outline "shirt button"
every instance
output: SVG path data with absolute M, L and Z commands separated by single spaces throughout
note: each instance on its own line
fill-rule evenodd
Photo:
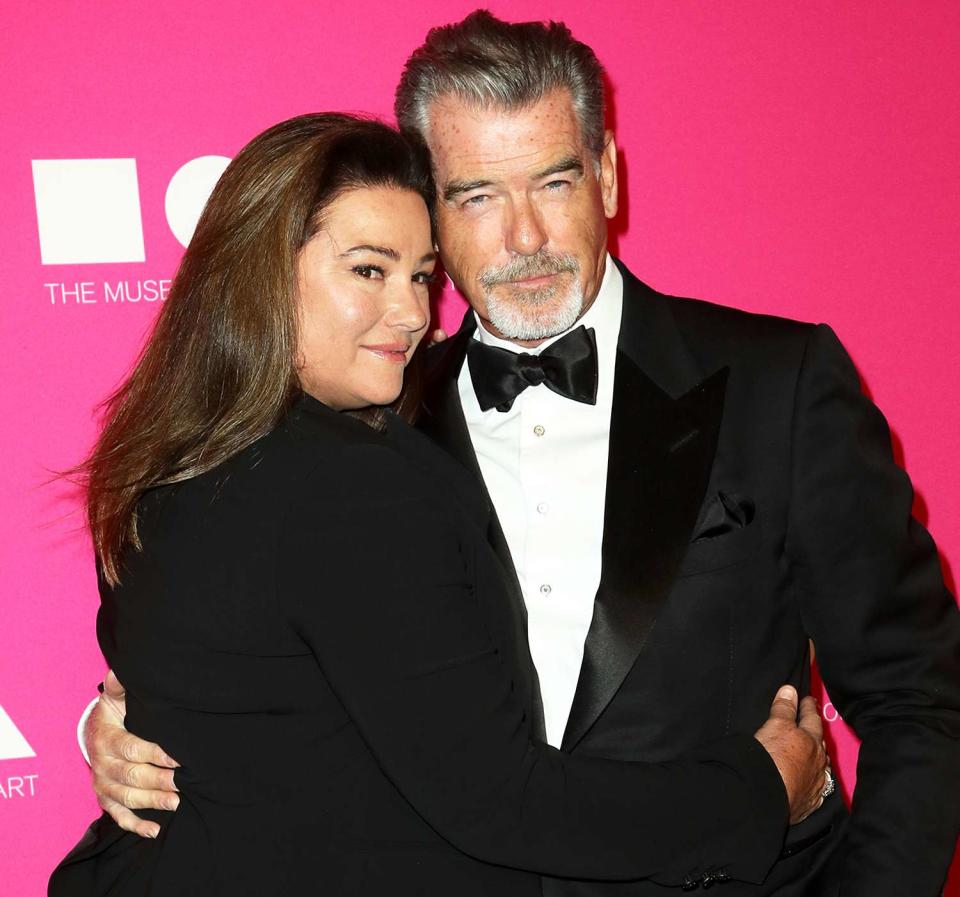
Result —
M 545 502 L 540 502 L 542 503 L 537 504 L 536 509 L 539 514 L 543 515 L 547 513 L 549 509 L 549 505 Z
M 541 584 L 539 591 L 545 596 L 550 594 L 552 590 L 550 584 Z
M 541 437 L 545 434 L 545 427 L 541 425 L 537 425 L 533 427 L 533 431 L 536 436 Z

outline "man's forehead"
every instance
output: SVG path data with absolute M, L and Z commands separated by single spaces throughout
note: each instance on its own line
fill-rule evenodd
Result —
M 492 181 L 517 177 L 535 177 L 556 172 L 574 166 L 565 163 L 560 170 L 556 167 L 558 163 L 580 160 L 580 148 L 572 141 L 545 141 L 526 151 L 512 151 L 506 148 L 498 151 L 472 151 L 466 148 L 451 148 L 448 152 L 441 151 L 436 154 L 434 160 L 436 172 L 443 180 L 468 178 L 472 180 L 481 177 Z
M 581 130 L 568 92 L 558 91 L 531 105 L 516 109 L 471 106 L 453 95 L 434 100 L 429 110 L 429 128 L 428 141 L 437 173 L 442 177 L 470 176 L 472 171 L 515 173 L 527 170 L 532 172 L 565 157 L 580 157 L 583 153 Z

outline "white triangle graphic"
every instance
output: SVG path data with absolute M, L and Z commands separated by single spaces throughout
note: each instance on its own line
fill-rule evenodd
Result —
M 4 760 L 36 757 L 35 752 L 4 709 L 0 705 L 0 760 Z

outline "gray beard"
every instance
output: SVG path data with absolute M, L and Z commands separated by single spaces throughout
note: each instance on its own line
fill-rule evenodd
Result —
M 583 291 L 578 280 L 580 265 L 575 256 L 564 253 L 558 255 L 542 249 L 533 255 L 515 257 L 503 266 L 490 267 L 479 273 L 478 281 L 486 296 L 489 320 L 506 338 L 516 340 L 540 340 L 559 334 L 572 327 L 581 314 L 584 302 Z M 536 290 L 523 290 L 511 295 L 510 281 L 547 274 L 567 274 L 573 276 L 573 284 L 567 290 L 555 283 Z M 504 292 L 499 295 L 495 292 L 498 287 L 504 287 Z
M 502 298 L 491 293 L 487 294 L 487 312 L 489 321 L 505 338 L 513 340 L 539 340 L 551 337 L 570 329 L 580 317 L 584 302 L 582 287 L 578 281 L 561 295 L 555 285 L 539 291 L 525 293 L 522 299 Z

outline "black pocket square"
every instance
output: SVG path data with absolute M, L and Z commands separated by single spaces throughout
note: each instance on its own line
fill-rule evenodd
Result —
M 695 527 L 691 542 L 697 542 L 716 538 L 749 526 L 755 515 L 755 503 L 750 499 L 731 492 L 718 491 L 716 495 L 705 503 Z

